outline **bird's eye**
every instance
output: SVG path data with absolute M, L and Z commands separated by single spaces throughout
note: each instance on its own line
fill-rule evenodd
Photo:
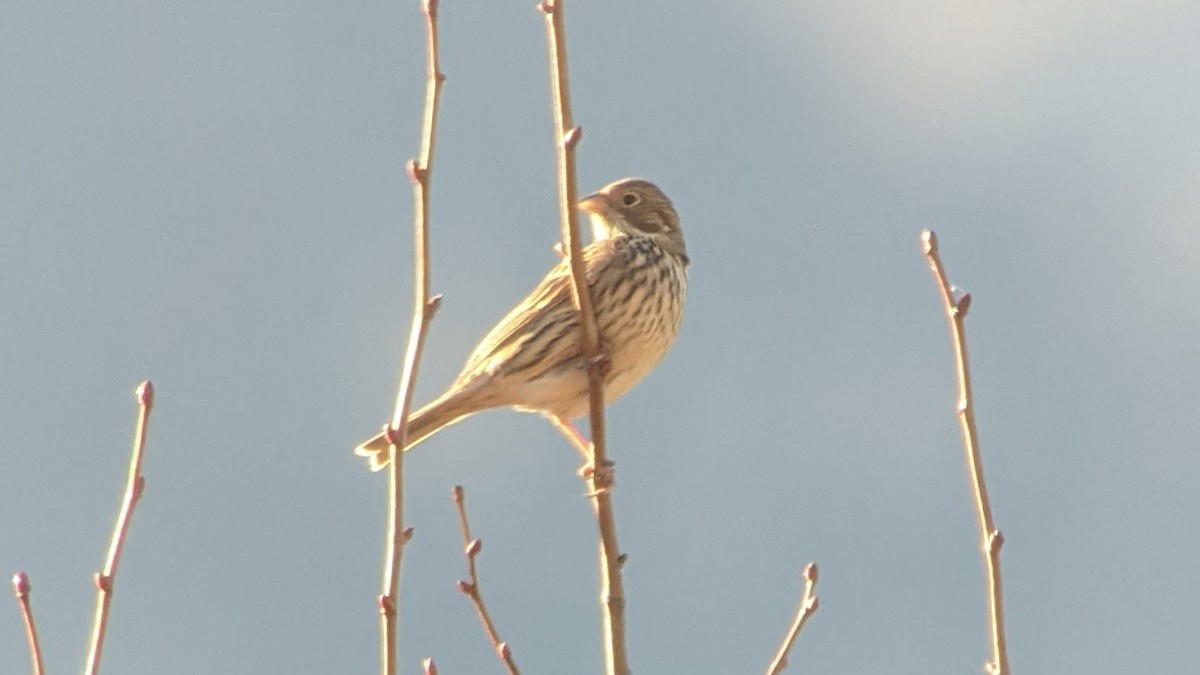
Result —
M 627 207 L 632 207 L 640 202 L 640 197 L 636 193 L 632 192 L 628 192 L 623 195 L 622 199 L 622 203 Z

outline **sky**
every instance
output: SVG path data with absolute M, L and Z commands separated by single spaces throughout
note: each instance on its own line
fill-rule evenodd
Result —
M 1179 672 L 1194 667 L 1200 549 L 1200 388 L 1200 6 L 1189 2 L 656 2 L 565 3 L 581 191 L 633 174 L 656 181 L 676 203 L 692 261 L 685 321 L 677 345 L 655 372 L 607 411 L 627 594 L 630 661 L 635 673 L 761 673 L 793 617 L 805 563 L 819 563 L 821 607 L 797 640 L 788 673 L 979 672 L 990 653 L 979 537 L 955 414 L 955 383 L 946 320 L 918 241 L 922 228 L 936 229 L 952 282 L 974 296 L 968 325 L 982 453 L 1002 549 L 1009 650 L 1013 673 Z M 375 672 L 386 481 L 349 452 L 389 418 L 412 307 L 411 190 L 403 166 L 417 151 L 424 82 L 424 28 L 418 2 L 135 2 L 104 5 L 16 0 L 0 4 L 0 451 L 0 572 L 28 572 L 48 668 L 68 673 L 82 665 L 95 595 L 89 578 L 100 568 L 123 486 L 140 380 L 157 385 L 140 502 L 117 578 L 103 669 L 115 673 Z M 429 439 L 407 457 L 407 517 L 416 534 L 405 554 L 401 603 L 401 673 L 433 655 L 445 673 L 502 672 L 455 581 L 466 576 L 450 487 L 464 485 L 476 537 L 483 592 L 500 630 L 528 674 L 600 671 L 595 525 L 573 451 L 538 417 L 505 410 L 480 414 Z M 444 95 L 432 186 L 432 287 L 445 298 L 431 329 L 416 391 L 418 404 L 442 392 L 479 338 L 554 264 L 558 226 L 544 23 L 531 2 L 441 2 Z M 0 671 L 29 667 L 16 602 L 0 613 Z

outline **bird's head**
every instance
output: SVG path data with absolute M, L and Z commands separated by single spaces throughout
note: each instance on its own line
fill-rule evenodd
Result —
M 656 240 L 663 250 L 687 258 L 686 248 L 680 227 L 679 218 L 670 200 L 656 185 L 643 179 L 635 178 L 626 178 L 611 183 L 600 190 L 581 199 L 578 204 L 579 208 L 588 213 L 595 240 L 603 240 L 618 234 L 649 237 Z

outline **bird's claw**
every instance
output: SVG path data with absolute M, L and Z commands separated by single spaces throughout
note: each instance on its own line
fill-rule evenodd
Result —
M 606 493 L 614 481 L 614 462 L 610 460 L 606 460 L 598 467 L 591 461 L 582 466 L 577 473 L 589 482 L 593 489 L 586 495 L 590 497 Z

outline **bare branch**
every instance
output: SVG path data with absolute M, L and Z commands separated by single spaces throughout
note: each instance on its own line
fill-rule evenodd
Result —
M 1002 585 L 999 556 L 1004 537 L 995 527 L 985 481 L 973 409 L 969 366 L 964 325 L 972 297 L 967 293 L 956 299 L 940 258 L 936 233 L 926 229 L 922 234 L 923 249 L 940 291 L 949 321 L 954 347 L 958 385 L 958 412 L 981 532 L 982 550 L 987 571 L 992 643 L 993 652 L 991 661 L 986 666 L 987 671 L 995 675 L 1009 675 L 1004 620 Z
M 767 670 L 768 675 L 777 675 L 785 670 L 789 664 L 788 656 L 791 649 L 800 632 L 810 616 L 819 609 L 819 599 L 814 592 L 818 577 L 818 569 L 815 563 L 809 563 L 805 568 L 803 574 L 805 582 L 803 594 L 795 617 L 789 630 Z
M 30 602 L 31 584 L 27 575 L 19 570 L 12 578 L 14 593 L 20 608 L 25 626 L 31 661 L 31 668 L 33 675 L 42 675 L 44 669 L 39 640 Z
M 441 88 L 445 78 L 440 69 L 438 53 L 437 0 L 423 0 L 427 31 L 427 82 L 420 152 L 418 159 L 409 162 L 408 171 L 414 189 L 414 308 L 412 324 L 392 420 L 387 430 L 391 460 L 389 472 L 388 536 L 381 594 L 379 600 L 381 615 L 381 671 L 386 675 L 394 675 L 397 667 L 396 641 L 397 635 L 396 623 L 401 565 L 404 545 L 411 538 L 412 530 L 404 527 L 403 510 L 403 451 L 409 415 L 419 362 L 428 326 L 440 303 L 440 297 L 431 297 L 429 291 L 428 221 L 429 205 L 429 187 L 433 163 L 437 118 Z
M 144 381 L 135 389 L 139 408 L 127 478 L 127 484 L 117 521 L 114 528 L 106 560 L 102 571 L 94 574 L 94 583 L 97 589 L 97 602 L 94 618 L 91 642 L 84 673 L 92 675 L 98 672 L 106 630 L 115 579 L 125 539 L 134 510 L 143 493 L 145 482 L 141 469 L 147 433 L 148 420 L 154 401 L 154 387 L 150 381 Z
M 624 610 L 625 601 L 619 549 L 610 491 L 613 479 L 612 466 L 607 457 L 604 415 L 604 391 L 607 360 L 600 348 L 599 337 L 590 290 L 587 281 L 577 224 L 575 162 L 574 150 L 581 137 L 581 129 L 574 124 L 570 104 L 565 30 L 562 0 L 547 0 L 538 6 L 545 16 L 550 52 L 550 68 L 558 166 L 558 187 L 563 236 L 571 269 L 573 298 L 580 313 L 581 352 L 588 363 L 591 446 L 591 471 L 585 471 L 600 533 L 600 572 L 603 639 L 606 671 L 610 675 L 625 675 L 629 672 L 626 655 Z
M 476 556 L 482 551 L 482 541 L 471 536 L 465 501 L 465 492 L 462 486 L 457 485 L 453 487 L 452 495 L 458 514 L 464 549 L 468 570 L 469 580 L 457 582 L 459 590 L 470 599 L 498 658 L 502 661 L 510 675 L 518 675 L 519 671 L 508 644 L 501 639 L 487 609 L 481 593 L 476 564 Z

